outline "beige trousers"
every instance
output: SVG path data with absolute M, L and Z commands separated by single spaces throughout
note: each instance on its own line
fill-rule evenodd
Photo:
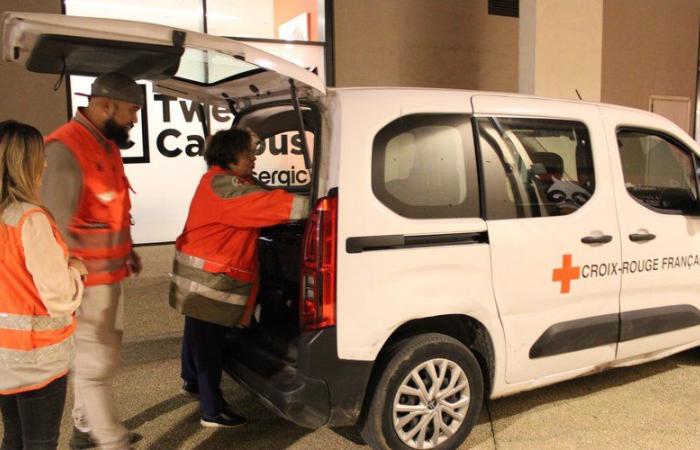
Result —
M 75 426 L 82 430 L 88 429 L 92 437 L 96 439 L 103 450 L 128 449 L 128 433 L 117 416 L 112 396 L 112 384 L 115 373 L 119 365 L 123 334 L 123 287 L 121 283 L 93 286 L 85 288 L 82 302 L 77 312 L 77 328 L 75 334 L 75 357 L 73 371 L 73 376 L 75 399 L 72 415 Z

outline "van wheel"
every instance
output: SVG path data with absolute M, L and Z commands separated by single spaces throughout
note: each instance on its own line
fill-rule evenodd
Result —
M 479 365 L 471 351 L 459 341 L 443 334 L 425 334 L 406 339 L 395 344 L 389 352 L 389 359 L 376 385 L 366 410 L 361 428 L 361 433 L 366 442 L 375 449 L 454 449 L 464 441 L 477 421 L 483 400 L 483 379 Z

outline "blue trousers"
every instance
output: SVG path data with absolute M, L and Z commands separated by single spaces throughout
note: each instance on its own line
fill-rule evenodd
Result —
M 202 415 L 206 417 L 214 417 L 221 413 L 226 405 L 220 388 L 225 348 L 225 336 L 228 328 L 220 325 L 207 322 L 186 316 L 182 345 L 181 362 L 181 377 L 188 385 L 198 387 Z

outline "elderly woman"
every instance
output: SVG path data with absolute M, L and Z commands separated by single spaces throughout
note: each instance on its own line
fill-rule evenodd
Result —
M 184 230 L 176 242 L 176 252 L 169 304 L 186 316 L 182 355 L 182 375 L 185 392 L 199 395 L 201 410 L 201 425 L 207 427 L 232 427 L 244 424 L 245 419 L 232 412 L 224 400 L 219 386 L 222 372 L 225 333 L 228 327 L 247 323 L 254 308 L 258 282 L 257 242 L 260 228 L 305 218 L 308 210 L 308 198 L 291 194 L 281 189 L 267 190 L 260 186 L 253 177 L 258 139 L 249 130 L 231 129 L 217 132 L 211 139 L 205 153 L 205 159 L 209 168 L 202 178 L 193 198 Z

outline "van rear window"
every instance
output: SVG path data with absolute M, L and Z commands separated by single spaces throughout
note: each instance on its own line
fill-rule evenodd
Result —
M 403 117 L 392 122 L 379 131 L 373 142 L 372 187 L 376 197 L 391 210 L 405 217 L 421 218 L 474 217 L 479 216 L 479 197 L 470 116 L 451 114 L 417 114 Z

